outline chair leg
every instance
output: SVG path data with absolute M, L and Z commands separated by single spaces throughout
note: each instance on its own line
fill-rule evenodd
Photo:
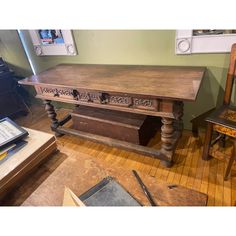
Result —
M 195 138 L 199 137 L 199 132 L 198 125 L 196 123 L 192 123 L 192 133 Z
M 233 163 L 236 158 L 235 156 L 236 146 L 236 140 L 234 140 L 234 142 L 233 151 L 228 164 L 226 170 L 224 178 L 224 180 L 227 180 L 231 170 Z
M 215 145 L 218 141 L 222 139 L 223 134 L 219 134 L 211 143 L 211 146 Z
M 207 129 L 206 131 L 204 144 L 202 158 L 203 160 L 207 160 L 211 159 L 209 157 L 209 152 L 211 144 L 211 140 L 213 131 L 213 124 L 209 122 L 207 124 Z
M 225 148 L 226 140 L 226 135 L 222 135 L 221 139 L 220 140 L 220 144 L 219 142 L 220 146 L 220 147 Z

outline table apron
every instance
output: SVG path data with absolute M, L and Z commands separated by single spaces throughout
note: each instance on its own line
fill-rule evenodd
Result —
M 121 111 L 142 114 L 154 116 L 171 118 L 178 119 L 178 112 L 181 101 L 172 100 L 164 98 L 154 98 L 146 97 L 138 95 L 132 96 L 126 94 L 122 95 L 114 93 L 98 92 L 93 92 L 89 91 L 66 88 L 55 86 L 50 86 L 37 85 L 35 88 L 37 93 L 36 97 L 45 100 L 50 100 L 60 102 L 73 104 L 78 105 L 82 105 L 94 107 Z

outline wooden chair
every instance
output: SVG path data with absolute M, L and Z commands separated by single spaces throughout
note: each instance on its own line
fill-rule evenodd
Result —
M 232 155 L 227 166 L 224 179 L 227 180 L 233 163 L 236 158 L 236 106 L 230 105 L 231 98 L 234 81 L 236 74 L 235 68 L 236 62 L 236 44 L 233 44 L 231 49 L 229 69 L 227 75 L 226 86 L 224 96 L 224 100 L 223 104 L 220 108 L 215 110 L 211 115 L 206 118 L 207 124 L 207 128 L 206 132 L 204 145 L 202 158 L 205 160 L 209 160 L 209 151 L 211 146 L 219 140 L 225 137 L 225 135 L 233 138 L 234 145 Z M 211 143 L 212 136 L 213 130 L 218 132 L 220 135 L 216 139 L 216 140 Z

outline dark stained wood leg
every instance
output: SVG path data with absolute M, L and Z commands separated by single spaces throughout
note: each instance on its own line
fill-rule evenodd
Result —
M 213 130 L 213 124 L 209 122 L 207 124 L 207 128 L 205 136 L 203 151 L 202 158 L 204 160 L 208 160 L 210 159 L 209 155 L 209 151 L 211 146 L 211 142 Z
M 161 131 L 161 137 L 162 145 L 161 150 L 162 154 L 166 156 L 168 160 L 164 161 L 161 161 L 161 162 L 164 166 L 169 167 L 173 164 L 172 157 L 174 153 L 175 142 L 176 142 L 174 124 L 174 119 L 170 118 L 164 118 L 163 116 L 162 120 L 163 126 L 162 124 Z
M 216 109 L 214 108 L 213 108 L 208 111 L 201 114 L 191 120 L 192 126 L 192 133 L 194 137 L 199 137 L 199 127 L 205 127 L 206 125 L 205 119 Z
M 223 135 L 223 134 L 217 132 L 218 134 L 218 136 L 212 141 L 211 142 L 211 146 L 214 146 L 220 139 L 221 141 L 221 139 Z
M 193 122 L 192 125 L 192 131 L 193 137 L 197 138 L 198 136 L 199 138 L 199 133 L 198 124 L 197 124 Z
M 184 113 L 183 112 L 184 107 L 184 103 L 180 101 L 175 103 L 174 116 L 175 116 L 174 125 L 175 130 L 178 131 L 180 136 L 182 135 L 183 127 L 184 127 L 182 118 Z
M 72 117 L 71 114 L 67 114 L 62 120 L 58 121 L 59 126 L 63 126 L 65 124 L 70 120 L 71 120 Z
M 62 136 L 62 134 L 58 133 L 56 130 L 59 125 L 59 122 L 57 118 L 56 119 L 57 114 L 56 113 L 53 105 L 52 105 L 50 100 L 44 100 L 45 108 L 46 111 L 51 121 L 51 127 L 52 131 L 56 132 L 55 133 L 55 136 L 60 137 L 58 136 Z
M 226 135 L 223 134 L 221 138 L 219 143 L 220 147 L 225 148 L 226 140 Z
M 232 155 L 230 158 L 229 162 L 227 166 L 224 178 L 224 180 L 227 180 L 229 176 L 233 163 L 235 159 L 235 155 L 236 151 L 235 153 L 236 145 L 236 140 L 234 140 L 234 145 Z
M 162 164 L 166 167 L 171 167 L 173 163 L 172 156 L 173 158 L 174 153 L 177 143 L 178 139 L 181 137 L 183 129 L 183 119 L 182 121 L 184 103 L 180 101 L 174 103 L 174 115 L 175 119 L 169 118 L 162 118 L 162 122 L 163 124 L 161 130 L 161 137 L 162 143 L 161 152 L 167 157 L 167 161 L 161 161 Z

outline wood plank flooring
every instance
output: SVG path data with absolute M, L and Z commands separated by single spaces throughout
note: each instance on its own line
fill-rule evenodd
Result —
M 76 155 L 76 151 L 82 152 L 91 156 L 104 160 L 109 163 L 116 163 L 128 169 L 135 169 L 158 179 L 166 181 L 169 183 L 177 184 L 208 194 L 208 206 L 234 206 L 236 201 L 236 169 L 235 165 L 233 166 L 231 176 L 228 181 L 224 181 L 224 174 L 229 156 L 231 155 L 232 147 L 230 140 L 227 140 L 226 148 L 222 149 L 216 144 L 212 150 L 212 155 L 215 157 L 209 161 L 203 161 L 201 158 L 202 150 L 204 139 L 204 132 L 201 132 L 198 138 L 193 137 L 190 131 L 185 130 L 178 144 L 174 159 L 175 159 L 175 163 L 173 167 L 169 168 L 162 167 L 159 160 L 154 158 L 115 148 L 112 148 L 105 145 L 66 135 L 57 139 L 58 146 L 60 150 L 69 155 Z M 47 132 L 50 132 L 50 122 L 45 113 L 43 107 L 34 106 L 30 115 L 16 119 L 17 123 L 23 126 Z M 157 133 L 155 137 L 150 141 L 149 146 L 156 147 L 160 147 L 160 135 Z M 66 114 L 68 110 L 61 109 L 57 112 L 59 118 Z

